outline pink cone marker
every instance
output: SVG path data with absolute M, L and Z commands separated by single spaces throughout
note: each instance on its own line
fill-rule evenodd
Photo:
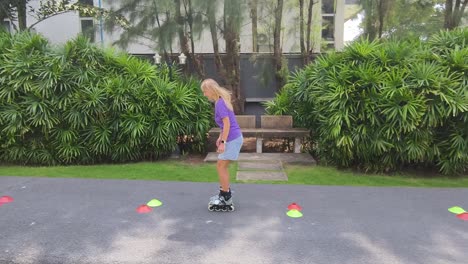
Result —
M 457 217 L 462 220 L 468 221 L 468 213 L 466 212 L 464 213 L 458 214 Z
M 292 203 L 288 206 L 288 210 L 296 210 L 301 211 L 302 209 L 303 208 L 296 203 Z
M 148 213 L 152 211 L 152 208 L 146 205 L 141 205 L 135 210 L 139 213 Z
M 0 204 L 4 204 L 8 203 L 13 202 L 14 199 L 10 196 L 4 196 L 0 197 Z

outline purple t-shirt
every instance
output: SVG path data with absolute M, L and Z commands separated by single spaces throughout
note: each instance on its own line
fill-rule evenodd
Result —
M 235 117 L 235 116 L 234 112 L 229 109 L 226 105 L 225 101 L 221 98 L 215 102 L 215 121 L 217 124 L 221 129 L 221 131 L 223 131 L 223 127 L 224 125 L 222 119 L 226 117 L 229 117 L 230 123 L 230 128 L 227 140 L 228 142 L 237 138 L 242 135 L 241 129 L 240 128 Z

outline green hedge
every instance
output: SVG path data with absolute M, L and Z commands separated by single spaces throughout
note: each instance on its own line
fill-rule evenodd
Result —
M 267 113 L 272 114 L 290 114 L 294 116 L 295 124 L 310 128 L 312 132 L 311 150 L 321 161 L 345 167 L 355 167 L 372 171 L 393 171 L 409 166 L 435 167 L 446 174 L 467 172 L 468 163 L 468 30 L 460 29 L 452 32 L 442 32 L 425 41 L 379 41 L 370 42 L 362 40 L 347 47 L 344 51 L 321 56 L 302 70 L 296 73 L 272 102 L 267 105 Z
M 156 159 L 165 156 L 176 148 L 177 144 L 188 151 L 203 151 L 206 135 L 212 118 L 211 107 L 200 91 L 198 80 L 182 80 L 176 73 L 173 79 L 169 79 L 167 67 L 157 67 L 137 58 L 108 49 L 102 49 L 90 44 L 85 38 L 80 37 L 59 47 L 53 47 L 40 35 L 25 33 L 13 35 L 3 32 L 0 36 L 0 160 L 4 162 L 26 164 L 86 164 L 110 162 L 120 162 Z

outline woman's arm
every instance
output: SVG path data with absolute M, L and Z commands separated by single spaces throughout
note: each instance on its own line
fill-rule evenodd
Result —
M 230 122 L 229 117 L 226 117 L 222 119 L 223 123 L 223 128 L 218 139 L 217 144 L 218 151 L 219 153 L 223 153 L 225 149 L 225 144 L 221 142 L 226 142 L 229 134 L 230 128 Z
M 222 119 L 223 123 L 223 128 L 221 134 L 221 140 L 227 141 L 228 136 L 230 131 L 230 122 L 229 117 L 225 117 Z

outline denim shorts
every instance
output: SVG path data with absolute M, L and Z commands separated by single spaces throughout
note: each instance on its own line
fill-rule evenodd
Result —
M 218 155 L 218 159 L 221 160 L 237 160 L 242 146 L 243 144 L 243 138 L 244 137 L 240 136 L 239 137 L 235 139 L 225 143 L 225 148 L 224 152 Z

